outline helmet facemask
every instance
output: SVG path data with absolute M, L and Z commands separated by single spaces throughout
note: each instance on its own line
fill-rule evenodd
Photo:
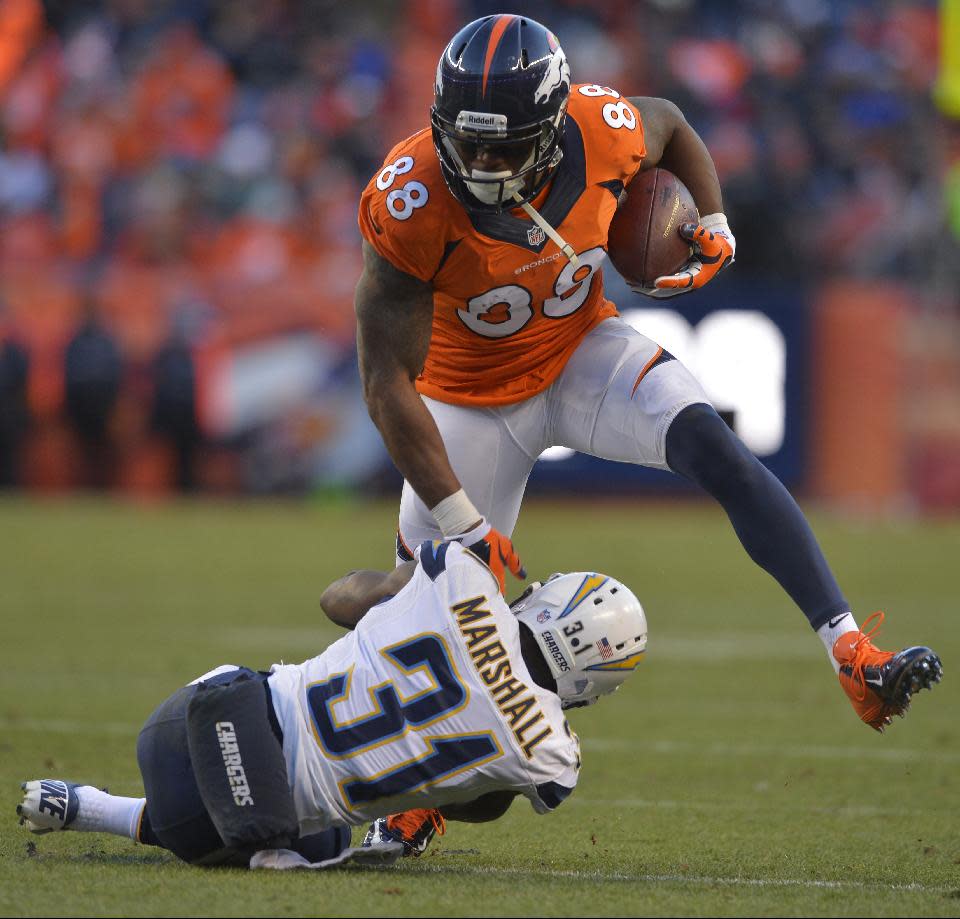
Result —
M 452 126 L 434 110 L 431 117 L 435 147 L 446 177 L 459 198 L 473 209 L 499 213 L 530 201 L 539 193 L 562 158 L 560 141 L 566 109 L 565 102 L 555 119 L 507 131 L 505 116 L 462 111 Z M 491 171 L 478 168 L 473 163 L 486 159 L 507 168 Z

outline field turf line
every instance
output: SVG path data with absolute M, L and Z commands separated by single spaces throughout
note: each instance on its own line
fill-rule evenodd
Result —
M 678 874 L 651 874 L 614 871 L 608 873 L 571 870 L 454 865 L 417 865 L 416 870 L 423 873 L 504 876 L 520 876 L 607 882 L 612 881 L 634 883 L 659 883 L 696 886 L 789 887 L 795 888 L 943 893 L 952 892 L 957 888 L 943 885 L 927 885 L 915 882 L 900 884 L 896 883 L 788 878 L 760 878 L 705 876 Z

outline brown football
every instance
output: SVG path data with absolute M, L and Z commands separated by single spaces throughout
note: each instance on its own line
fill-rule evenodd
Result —
M 691 256 L 691 247 L 677 232 L 683 223 L 700 221 L 691 193 L 678 178 L 667 170 L 655 168 L 635 176 L 624 195 L 609 227 L 608 250 L 610 260 L 626 281 L 643 286 L 651 286 L 657 277 L 675 273 Z

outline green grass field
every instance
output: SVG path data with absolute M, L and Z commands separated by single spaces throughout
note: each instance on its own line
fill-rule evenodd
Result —
M 484 915 L 959 915 L 960 905 L 960 696 L 954 666 L 960 658 L 957 599 L 960 582 L 960 521 L 857 524 L 814 515 L 813 523 L 861 621 L 878 606 L 888 612 L 880 647 L 930 643 L 944 658 L 945 681 L 882 737 L 860 724 L 837 684 L 819 642 L 778 587 L 747 559 L 721 514 L 706 506 L 661 504 L 528 505 L 515 537 L 530 574 L 597 567 L 626 581 L 646 605 L 650 630 L 647 660 L 620 693 L 571 718 L 584 741 L 584 767 L 578 791 L 555 814 L 539 818 L 521 801 L 496 825 L 453 825 L 423 858 L 389 870 L 285 874 L 193 870 L 162 851 L 110 837 L 66 833 L 35 838 L 17 827 L 14 811 L 23 779 L 51 776 L 107 784 L 115 794 L 142 793 L 133 750 L 138 727 L 154 706 L 179 686 L 220 662 L 257 666 L 314 655 L 338 632 L 323 619 L 316 600 L 324 584 L 349 568 L 390 566 L 395 505 L 207 503 L 144 506 L 86 501 L 32 503 L 0 502 L 0 607 L 3 622 L 0 723 L 0 915 Z

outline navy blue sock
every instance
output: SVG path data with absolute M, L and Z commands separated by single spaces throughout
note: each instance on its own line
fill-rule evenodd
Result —
M 142 815 L 138 833 L 138 837 L 137 841 L 142 844 L 154 846 L 163 847 L 163 843 L 159 839 L 153 829 L 149 814 L 149 810 L 146 806 Z
M 748 555 L 761 567 L 773 576 L 805 614 L 815 631 L 832 616 L 850 610 L 801 510 L 784 486 L 746 447 L 709 404 L 698 403 L 684 409 L 671 424 L 666 437 L 667 462 L 672 470 L 699 485 L 722 505 Z

